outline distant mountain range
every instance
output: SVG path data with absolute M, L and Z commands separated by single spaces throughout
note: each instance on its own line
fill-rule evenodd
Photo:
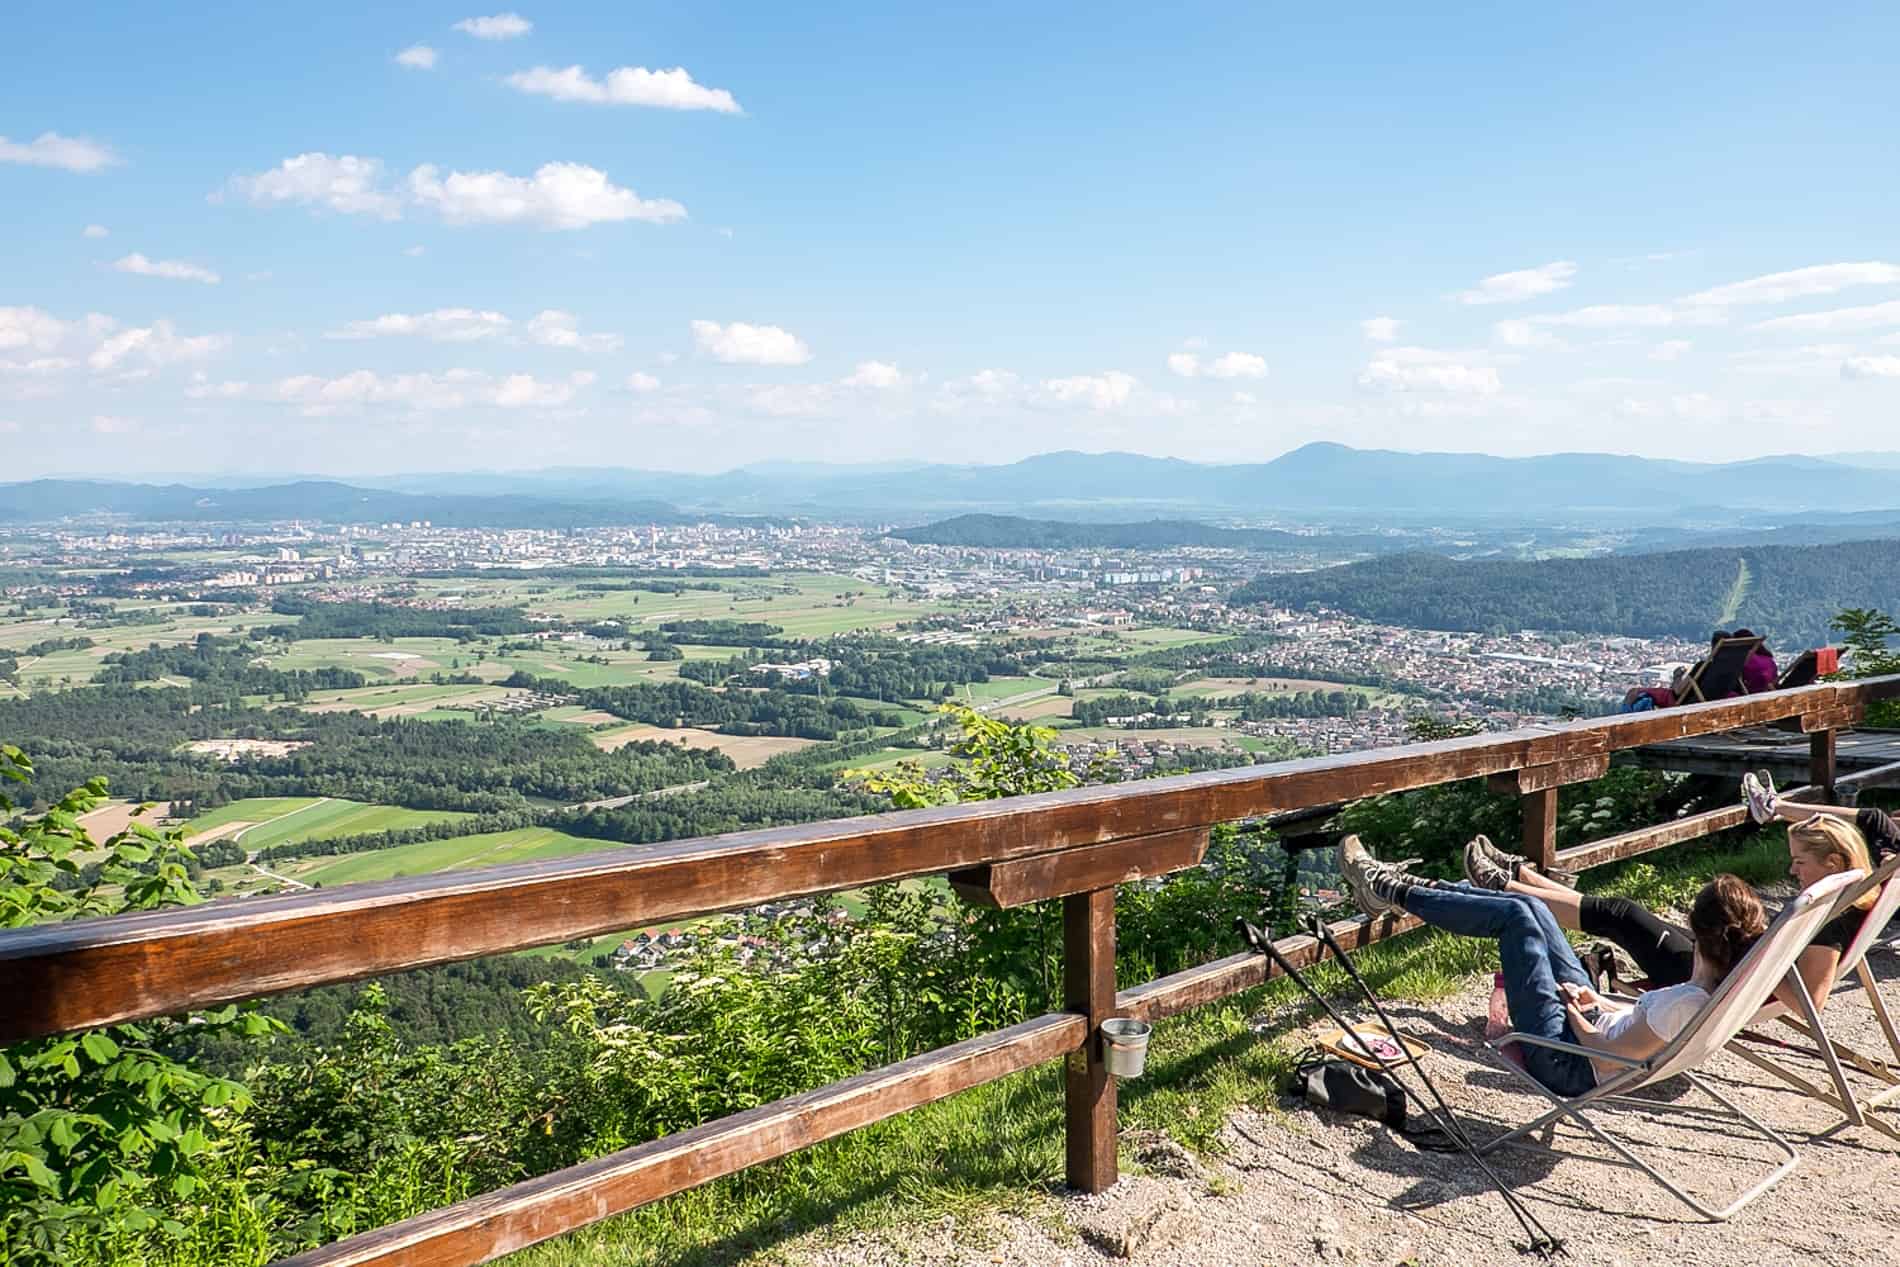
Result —
M 109 514 L 147 522 L 243 522 L 304 520 L 351 524 L 426 521 L 444 527 L 587 527 L 638 522 L 677 523 L 689 518 L 670 505 L 654 501 L 590 501 L 567 498 L 513 494 L 482 496 L 394 492 L 323 481 L 304 481 L 254 488 L 215 488 L 46 479 L 0 486 L 0 522 L 48 522 L 65 518 Z
M 962 512 L 1022 514 L 1048 519 L 1126 522 L 1143 516 L 1176 519 L 1267 515 L 1308 520 L 1343 517 L 1365 522 L 1593 517 L 1628 523 L 1720 522 L 1730 527 L 1748 518 L 1886 512 L 1900 520 L 1900 455 L 1779 456 L 1732 463 L 1697 463 L 1584 453 L 1525 458 L 1367 450 L 1316 442 L 1261 464 L 1207 464 L 1121 453 L 1056 452 L 996 466 L 883 464 L 766 463 L 711 476 L 615 469 L 558 469 L 519 474 L 430 474 L 238 487 L 228 477 L 167 486 L 49 480 L 0 487 L 0 518 L 20 521 L 101 510 L 154 518 L 318 517 L 355 521 L 426 518 L 439 522 L 591 523 L 726 514 L 806 515 L 901 523 Z
M 1289 551 L 1374 551 L 1380 549 L 1418 549 L 1418 543 L 1362 534 L 1305 535 L 1281 530 L 1227 528 L 1186 520 L 1158 520 L 1124 523 L 1085 523 L 984 514 L 969 514 L 917 527 L 895 530 L 891 535 L 914 543 L 1001 549 L 1107 549 L 1164 550 L 1183 547 L 1217 547 L 1235 549 Z

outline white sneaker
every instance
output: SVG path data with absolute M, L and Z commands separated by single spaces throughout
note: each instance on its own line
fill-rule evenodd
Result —
M 1741 786 L 1752 821 L 1759 825 L 1768 823 L 1775 818 L 1778 799 L 1771 777 L 1765 772 L 1748 772 L 1742 777 Z

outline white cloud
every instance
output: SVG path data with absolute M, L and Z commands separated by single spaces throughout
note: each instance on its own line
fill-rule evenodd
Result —
M 625 383 L 626 387 L 632 391 L 644 393 L 655 391 L 662 385 L 657 377 L 641 371 L 635 371 L 627 376 Z
M 1066 404 L 1083 404 L 1100 412 L 1121 407 L 1127 404 L 1140 380 L 1124 372 L 1112 370 L 1099 375 L 1082 375 L 1046 380 L 1042 384 L 1043 391 L 1055 401 Z
M 1900 356 L 1865 356 L 1849 358 L 1841 364 L 1841 377 L 1845 379 L 1900 378 Z
M 88 224 L 82 232 L 82 236 L 89 239 L 101 239 L 109 236 L 109 230 L 103 226 L 96 224 Z
M 1533 324 L 1591 329 L 1658 328 L 1687 324 L 1704 324 L 1720 318 L 1709 314 L 1687 312 L 1664 305 L 1595 305 L 1560 313 L 1531 318 Z
M 1692 348 L 1693 344 L 1688 340 L 1665 340 L 1655 345 L 1649 354 L 1649 360 L 1661 362 L 1671 362 L 1677 360 Z
M 383 170 L 381 160 L 348 155 L 333 156 L 319 152 L 309 152 L 286 159 L 276 169 L 256 175 L 232 177 L 230 187 L 256 205 L 296 204 L 318 206 L 343 214 L 367 214 L 393 220 L 401 217 L 401 199 L 380 187 Z
M 56 168 L 75 173 L 91 173 L 116 164 L 121 161 L 110 148 L 84 138 L 70 138 L 48 131 L 29 142 L 13 142 L 0 134 L 0 162 Z
M 1536 268 L 1501 273 L 1482 279 L 1475 288 L 1458 293 L 1455 297 L 1459 302 L 1468 305 L 1482 305 L 1519 302 L 1568 287 L 1578 268 L 1572 261 L 1556 261 Z
M 1364 337 L 1375 342 L 1389 343 L 1396 340 L 1402 321 L 1390 317 L 1381 316 L 1362 320 L 1360 324 Z
M 408 187 L 412 202 L 435 211 L 451 224 L 498 224 L 527 223 L 550 229 L 573 230 L 599 223 L 634 220 L 666 224 L 686 217 L 684 206 L 668 199 L 643 199 L 631 190 L 613 185 L 603 171 L 581 164 L 560 162 L 544 164 L 530 177 L 516 177 L 500 172 L 449 172 L 441 175 L 433 165 L 418 166 L 409 176 Z
M 824 413 L 834 402 L 834 388 L 828 384 L 783 384 L 764 387 L 751 391 L 746 399 L 747 406 L 757 412 L 779 417 L 806 417 Z
M 75 324 L 66 322 L 36 307 L 0 307 L 0 350 L 29 349 L 41 352 L 50 352 L 58 348 L 66 338 L 76 330 Z M 103 326 L 109 329 L 109 318 L 95 317 Z
M 161 367 L 175 363 L 202 359 L 222 351 L 230 345 L 229 335 L 184 336 L 177 333 L 171 322 L 161 319 L 146 327 L 132 328 L 107 336 L 88 356 L 87 363 L 94 371 L 103 372 L 117 368 L 129 360 L 141 361 L 151 367 Z
M 1900 265 L 1876 261 L 1826 264 L 1766 275 L 1709 289 L 1687 297 L 1681 303 L 1691 306 L 1720 307 L 1784 302 L 1791 299 L 1834 293 L 1854 286 L 1900 284 Z
M 842 380 L 841 386 L 859 388 L 888 389 L 906 386 L 909 380 L 894 364 L 875 361 L 859 362 L 852 374 Z
M 528 34 L 533 28 L 532 22 L 513 12 L 505 12 L 497 15 L 466 18 L 453 24 L 452 28 L 480 39 L 494 41 L 514 39 Z
M 350 322 L 324 336 L 329 339 L 354 340 L 384 337 L 417 337 L 437 342 L 467 342 L 493 338 L 508 332 L 512 325 L 511 320 L 499 312 L 457 308 L 445 308 L 419 314 L 392 313 L 369 319 Z
M 437 51 L 427 45 L 417 44 L 404 49 L 394 56 L 394 61 L 398 64 L 412 69 L 429 70 L 434 68 L 438 59 Z
M 137 429 L 139 422 L 135 419 L 110 415 L 94 415 L 91 420 L 91 430 L 99 434 L 125 434 Z
M 1382 352 L 1362 370 L 1357 381 L 1362 388 L 1378 391 L 1401 392 L 1432 391 L 1474 395 L 1491 395 L 1500 391 L 1502 385 L 1495 367 L 1471 365 L 1452 359 L 1452 354 L 1416 347 L 1397 347 Z
M 202 371 L 194 371 L 190 384 L 185 388 L 185 396 L 194 399 L 241 399 L 250 392 L 250 383 L 242 381 L 213 381 Z
M 419 245 L 414 245 L 404 249 L 402 253 L 405 257 L 416 258 L 426 255 L 426 247 Z
M 1900 325 L 1900 300 L 1871 305 L 1794 315 L 1755 323 L 1748 328 L 1757 331 L 1847 332 Z
M 1268 376 L 1267 362 L 1261 356 L 1232 350 L 1213 361 L 1206 369 L 1209 376 L 1222 379 L 1243 378 L 1262 378 Z
M 123 273 L 174 280 L 190 281 L 213 285 L 219 284 L 221 279 L 218 274 L 210 270 L 181 261 L 153 260 L 135 252 L 118 259 L 112 266 L 114 270 Z
M 521 92 L 571 102 L 648 107 L 677 110 L 706 110 L 729 114 L 744 113 L 730 91 L 700 86 L 683 67 L 655 71 L 640 67 L 622 67 L 608 72 L 603 80 L 595 80 L 577 65 L 559 69 L 541 66 L 508 75 L 505 82 Z
M 1176 375 L 1188 378 L 1204 376 L 1221 379 L 1266 377 L 1269 368 L 1264 358 L 1250 353 L 1231 351 L 1205 364 L 1196 352 L 1183 351 L 1168 355 L 1167 366 Z
M 1233 396 L 1234 403 L 1241 406 L 1252 406 L 1258 404 L 1258 397 L 1253 393 L 1245 391 L 1234 391 Z
M 498 378 L 476 370 L 452 369 L 439 374 L 425 373 L 385 375 L 362 369 L 334 378 L 309 375 L 291 376 L 255 391 L 240 383 L 220 385 L 202 395 L 247 396 L 298 406 L 304 413 L 315 416 L 367 406 L 397 406 L 419 411 L 455 410 L 478 406 L 503 408 L 556 407 L 569 403 L 578 392 L 597 381 L 592 372 L 577 372 L 562 380 L 542 380 L 523 373 Z
M 568 312 L 549 309 L 539 313 L 528 322 L 527 337 L 532 342 L 544 346 L 570 349 L 593 353 L 614 351 L 622 344 L 620 336 L 612 334 L 581 334 L 577 317 Z
M 1493 333 L 1496 340 L 1506 346 L 1520 348 L 1548 347 L 1557 345 L 1560 341 L 1531 322 L 1523 319 L 1507 319 L 1494 324 Z
M 724 325 L 708 320 L 693 320 L 691 328 L 697 348 L 724 364 L 789 365 L 803 364 L 811 359 L 811 351 L 801 339 L 778 326 L 763 326 L 737 322 Z

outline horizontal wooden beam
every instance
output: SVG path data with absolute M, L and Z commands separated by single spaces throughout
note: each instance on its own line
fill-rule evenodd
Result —
M 1079 1015 L 1057 1012 L 967 1041 L 468 1200 L 283 1260 L 278 1267 L 432 1267 L 481 1263 L 650 1202 L 1080 1050 L 1088 1035 L 1088 1022 Z
M 1900 783 L 1900 761 L 1859 771 L 1837 778 L 1835 785 L 1838 794 L 1856 793 L 1869 788 L 1893 786 Z
M 1602 778 L 1607 772 L 1610 762 L 1610 753 L 1603 753 L 1489 775 L 1486 783 L 1492 791 L 1508 794 L 1523 795 Z
M 948 877 L 954 891 L 971 903 L 1008 909 L 1032 902 L 1097 890 L 1199 866 L 1208 847 L 1209 829 L 1193 828 L 1051 853 L 954 872 Z
M 1249 951 L 1179 972 L 1119 993 L 1118 1010 L 1150 1022 L 1166 1018 L 1260 985 L 1283 975 L 1278 966 L 1259 953 Z M 1344 949 L 1352 950 L 1420 928 L 1424 922 L 1408 914 L 1391 914 L 1374 918 L 1358 917 L 1329 924 L 1330 931 Z M 1275 939 L 1275 944 L 1297 970 L 1316 964 L 1324 953 L 1323 944 L 1310 935 L 1303 934 Z
M 1296 761 L 634 847 L 630 846 L 574 857 L 0 932 L 0 978 L 10 983 L 8 1006 L 0 1010 L 0 1043 L 581 938 L 794 898 L 1410 789 L 1588 757 L 1632 746 L 1707 733 L 1900 695 L 1900 677 L 1822 685 L 1701 705 Z
M 1710 835 L 1749 822 L 1747 806 L 1739 804 L 1676 819 L 1663 824 L 1634 830 L 1558 851 L 1555 864 L 1564 870 L 1581 871 Z

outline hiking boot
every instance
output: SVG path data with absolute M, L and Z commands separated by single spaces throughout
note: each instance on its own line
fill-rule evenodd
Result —
M 1510 881 L 1517 878 L 1517 867 L 1524 860 L 1497 850 L 1485 836 L 1479 835 L 1468 843 L 1463 853 L 1464 871 L 1467 878 L 1475 887 L 1500 892 L 1505 891 Z
M 1772 821 L 1776 816 L 1778 797 L 1771 777 L 1766 771 L 1745 773 L 1741 782 L 1741 787 L 1751 818 L 1755 824 L 1762 825 Z
M 1493 868 L 1503 872 L 1506 880 L 1523 880 L 1526 868 L 1565 887 L 1576 888 L 1578 873 L 1553 867 L 1540 868 L 1521 855 L 1502 850 L 1493 844 L 1487 836 L 1479 834 L 1466 847 L 1466 876 L 1477 887 L 1501 890 L 1506 886 L 1479 877 L 1493 875 Z
M 1402 865 L 1379 861 L 1365 848 L 1357 835 L 1347 835 L 1338 845 L 1338 865 L 1355 902 L 1363 912 L 1374 916 L 1400 909 L 1404 896 L 1415 886 L 1424 882 L 1406 871 Z

